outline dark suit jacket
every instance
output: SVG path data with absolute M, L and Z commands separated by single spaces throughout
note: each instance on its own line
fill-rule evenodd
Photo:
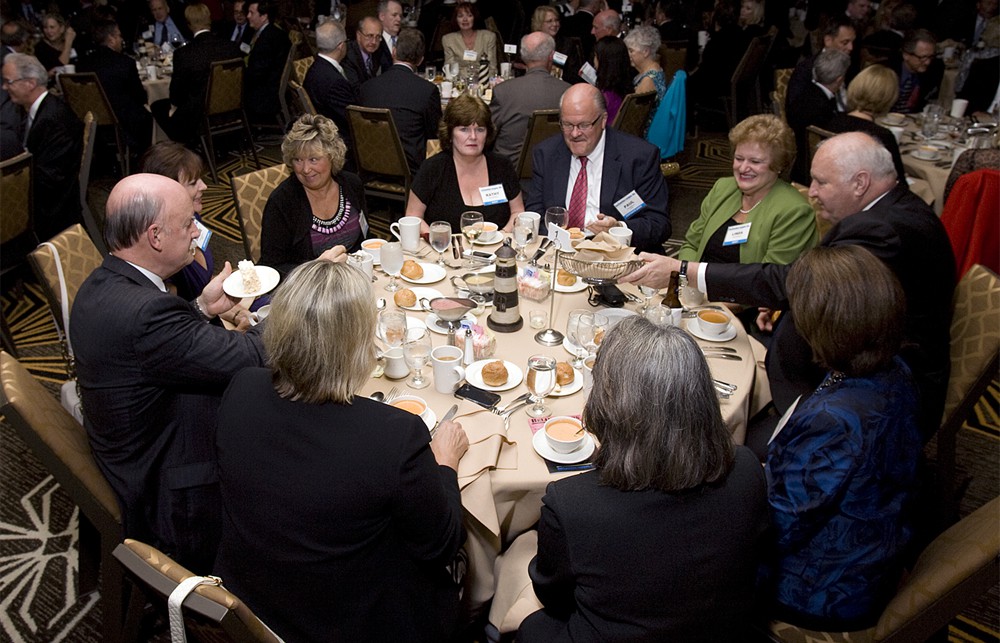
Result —
M 23 151 L 23 111 L 11 101 L 8 92 L 4 89 L 0 89 L 0 161 L 9 159 Z
M 341 63 L 345 71 L 345 75 L 358 93 L 362 84 L 392 67 L 392 57 L 383 39 L 379 39 L 379 47 L 374 54 L 374 74 L 368 73 L 360 47 L 356 41 L 349 41 L 347 45 L 347 52 L 345 58 Z
M 837 112 L 835 98 L 829 98 L 816 83 L 810 82 L 808 86 L 804 88 L 794 101 L 790 99 L 786 102 L 786 113 L 789 126 L 795 134 L 797 153 L 791 176 L 794 181 L 806 185 L 810 184 L 810 154 L 807 127 L 813 125 L 826 129 L 830 121 Z
M 312 101 L 314 106 L 319 113 L 332 119 L 336 123 L 344 140 L 349 140 L 349 131 L 346 110 L 347 105 L 358 104 L 358 94 L 347 78 L 327 60 L 317 55 L 313 63 L 307 72 L 303 82 L 303 86 Z
M 574 37 L 579 39 L 583 49 L 584 57 L 585 61 L 593 61 L 593 51 L 595 40 L 591 32 L 593 25 L 594 15 L 586 11 L 579 10 L 571 16 L 564 18 L 559 34 L 565 37 Z
M 124 261 L 110 254 L 82 285 L 72 310 L 70 327 L 85 415 L 85 424 L 96 461 L 116 493 L 123 511 L 124 536 L 141 539 L 163 550 L 194 569 L 212 569 L 221 521 L 214 439 L 219 399 L 230 379 L 239 369 L 264 364 L 264 350 L 255 329 L 243 335 L 203 322 L 191 303 L 160 290 L 144 275 Z
M 250 121 L 254 123 L 271 123 L 280 110 L 279 86 L 291 43 L 287 33 L 273 24 L 269 24 L 257 34 L 256 41 L 248 57 L 246 71 L 244 77 L 244 108 Z
M 255 30 L 247 23 L 245 23 L 241 38 L 237 43 L 231 40 L 235 30 L 236 24 L 230 20 L 223 23 L 217 30 L 217 35 L 226 40 L 234 43 L 237 47 L 244 43 L 249 45 L 253 37 Z
M 33 156 L 34 225 L 39 240 L 47 240 L 70 225 L 80 221 L 81 209 L 79 186 L 79 174 L 81 161 L 83 125 L 72 110 L 59 98 L 49 94 L 42 100 L 27 138 L 26 146 Z
M 202 32 L 196 36 L 186 45 L 175 52 L 173 60 L 174 68 L 169 91 L 170 103 L 178 107 L 170 117 L 168 133 L 171 139 L 184 142 L 196 140 L 203 113 L 211 65 L 213 62 L 243 57 L 237 44 L 208 32 Z
M 659 149 L 647 142 L 609 127 L 605 131 L 605 145 L 600 204 L 600 210 L 603 214 L 623 219 L 613 204 L 634 190 L 647 205 L 626 221 L 633 232 L 632 244 L 640 251 L 663 254 L 662 243 L 670 237 L 671 225 L 668 210 L 668 193 L 666 183 L 659 169 Z M 571 155 L 561 136 L 556 135 L 540 143 L 533 152 L 533 176 L 531 186 L 526 196 L 525 205 L 527 210 L 543 213 L 547 207 L 558 206 L 567 207 L 566 196 L 570 167 Z
M 869 250 L 889 266 L 900 281 L 907 298 L 904 344 L 900 354 L 911 369 L 921 394 L 921 419 L 925 440 L 940 425 L 950 365 L 949 346 L 952 295 L 955 284 L 955 264 L 949 240 L 940 221 L 928 205 L 907 189 L 897 186 L 868 210 L 849 216 L 833 227 L 821 241 L 822 246 L 859 245 Z M 709 264 L 706 273 L 707 292 L 712 299 L 785 310 L 776 327 L 767 355 L 767 371 L 774 402 L 779 411 L 784 412 L 797 396 L 809 394 L 822 380 L 824 372 L 812 363 L 811 350 L 796 330 L 785 291 L 785 280 L 791 266 L 768 264 Z
M 493 122 L 497 133 L 494 142 L 494 151 L 509 160 L 512 164 L 516 164 L 524 140 L 531 114 L 534 110 L 545 109 L 558 109 L 561 96 L 569 88 L 569 84 L 552 76 L 543 68 L 531 69 L 523 76 L 498 84 L 494 89 L 493 98 L 490 106 Z
M 437 137 L 437 130 L 441 117 L 440 92 L 436 85 L 417 75 L 406 64 L 398 63 L 375 78 L 362 85 L 360 93 L 361 104 L 366 107 L 387 108 L 391 110 L 412 174 L 415 174 L 426 153 L 426 139 Z
M 151 142 L 152 126 L 152 116 L 146 108 L 147 94 L 140 80 L 134 59 L 103 46 L 99 46 L 87 57 L 80 62 L 77 67 L 79 71 L 96 73 L 125 134 L 126 142 L 134 154 L 140 154 L 148 148 Z
M 928 67 L 927 71 L 917 75 L 917 84 L 919 88 L 919 93 L 916 104 L 912 109 L 905 109 L 902 105 L 905 97 L 901 96 L 893 107 L 893 111 L 920 113 L 929 100 L 937 99 L 944 72 L 944 64 L 940 59 L 934 58 Z M 901 89 L 903 84 L 902 67 L 905 62 L 900 62 L 894 69 L 899 77 Z

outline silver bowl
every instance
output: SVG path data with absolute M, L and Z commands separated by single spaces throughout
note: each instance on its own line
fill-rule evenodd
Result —
M 572 255 L 560 255 L 559 259 L 563 268 L 572 274 L 581 278 L 587 283 L 593 285 L 604 285 L 617 283 L 618 279 L 633 272 L 642 266 L 643 262 L 638 259 L 619 261 L 600 261 L 596 262 L 579 260 Z

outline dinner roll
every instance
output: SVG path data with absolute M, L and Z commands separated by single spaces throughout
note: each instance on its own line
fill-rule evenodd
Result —
M 507 383 L 509 375 L 503 361 L 497 360 L 485 365 L 482 370 L 482 378 L 485 384 L 489 386 L 501 386 Z
M 424 275 L 424 271 L 420 264 L 413 260 L 405 260 L 401 269 L 401 275 L 409 279 L 414 280 L 422 279 Z

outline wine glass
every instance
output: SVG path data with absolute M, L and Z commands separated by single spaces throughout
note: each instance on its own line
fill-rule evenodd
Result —
M 378 315 L 378 328 L 382 338 L 389 347 L 399 347 L 403 342 L 407 329 L 407 320 L 405 312 L 398 310 L 381 310 Z
M 546 209 L 545 214 L 545 222 L 547 234 L 553 225 L 563 228 L 566 226 L 567 210 L 562 207 L 554 206 Z
M 470 241 L 470 246 L 481 236 L 484 230 L 484 221 L 482 213 L 473 211 L 462 212 L 460 219 L 460 223 L 462 232 Z M 466 263 L 466 268 L 472 268 L 477 266 L 473 260 L 468 259 Z
M 606 334 L 610 329 L 610 318 L 607 314 L 601 313 L 594 313 L 594 319 L 593 324 L 594 334 L 587 346 L 588 354 L 592 355 L 596 353 Z
M 395 292 L 401 288 L 395 279 L 399 274 L 403 264 L 403 253 L 401 243 L 397 241 L 384 243 L 380 252 L 381 265 L 384 272 L 390 275 L 390 281 L 385 287 L 386 291 Z
M 594 314 L 584 309 L 578 309 L 570 312 L 567 324 L 567 337 L 571 343 L 569 347 L 575 356 L 570 365 L 577 369 L 583 368 L 584 358 L 589 354 L 588 345 L 593 343 L 595 334 Z
M 437 73 L 435 65 L 427 65 L 425 69 L 425 77 L 429 82 L 434 82 Z
M 444 251 L 450 247 L 451 243 L 451 226 L 448 222 L 442 221 L 435 221 L 429 225 L 429 240 L 431 247 L 439 253 L 437 264 L 441 266 L 445 266 L 445 262 L 443 256 Z
M 431 350 L 431 341 L 428 331 L 424 328 L 409 328 L 405 332 L 403 347 L 404 358 L 407 364 L 414 372 L 413 377 L 406 383 L 412 388 L 418 389 L 425 388 L 429 383 L 429 379 L 423 376 L 423 369 L 430 360 Z
M 653 297 L 659 292 L 656 288 L 644 285 L 640 285 L 639 288 L 641 293 L 645 299 L 644 305 L 639 312 L 644 315 L 651 309 L 651 304 Z
M 556 358 L 542 355 L 534 355 L 529 358 L 528 363 L 527 385 L 535 404 L 526 410 L 527 414 L 533 417 L 541 417 L 549 411 L 544 405 L 544 398 L 553 391 L 556 385 Z
M 515 261 L 520 262 L 524 262 L 528 260 L 525 250 L 529 242 L 532 233 L 532 229 L 531 225 L 525 223 L 519 218 L 513 230 L 512 240 L 518 251 Z

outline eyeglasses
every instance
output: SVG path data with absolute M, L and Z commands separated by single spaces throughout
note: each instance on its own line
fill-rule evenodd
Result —
M 377 38 L 382 34 L 379 32 L 372 34 L 367 34 L 363 32 L 360 32 L 361 37 L 366 40 L 373 40 Z
M 932 60 L 936 56 L 933 54 L 925 55 L 921 56 L 911 52 L 906 52 L 902 52 L 907 55 L 911 56 L 922 62 L 927 62 Z
M 9 80 L 3 79 L 0 83 L 0 87 L 7 87 L 17 82 L 30 79 L 23 77 L 18 78 Z
M 575 129 L 576 129 L 583 133 L 588 133 L 604 115 L 602 112 L 593 121 L 584 123 L 570 123 L 560 120 L 559 124 L 562 131 L 566 133 L 570 133 Z

